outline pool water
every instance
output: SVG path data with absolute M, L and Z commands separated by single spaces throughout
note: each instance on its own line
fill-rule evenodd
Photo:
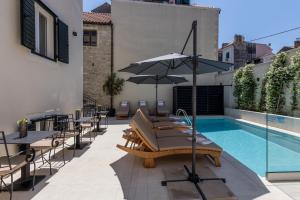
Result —
M 267 129 L 250 124 L 227 118 L 215 119 L 209 119 L 197 118 L 197 130 L 223 148 L 223 150 L 229 154 L 247 167 L 261 176 L 265 176 L 267 169 L 267 165 L 266 161 L 268 156 L 268 172 L 279 172 L 300 171 L 300 138 L 281 132 L 268 130 L 268 145 L 266 141 L 266 130 Z

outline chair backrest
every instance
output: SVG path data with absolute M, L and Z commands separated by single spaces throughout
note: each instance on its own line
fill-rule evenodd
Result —
M 4 145 L 5 153 L 4 157 L 5 156 L 7 160 L 7 163 L 4 164 L 6 165 L 8 164 L 10 171 L 12 168 L 9 154 L 6 140 L 5 135 L 6 134 L 2 131 L 0 131 L 0 139 L 1 143 L 5 144 Z M 1 163 L 1 158 L 0 161 L 0 168 L 2 164 L 3 166 L 3 163 Z
M 128 101 L 126 100 L 124 100 L 120 102 L 120 107 L 128 107 L 129 105 Z
M 163 100 L 158 100 L 157 102 L 157 106 L 161 107 L 165 106 L 165 101 Z
M 147 107 L 147 102 L 144 100 L 139 100 L 138 102 L 138 106 L 141 107 Z
M 159 149 L 157 142 L 156 135 L 154 131 L 150 125 L 146 123 L 145 122 L 141 113 L 142 112 L 136 112 L 136 113 L 133 117 L 131 123 L 133 128 L 142 138 L 144 142 L 149 149 L 153 151 L 158 151 Z
M 148 124 L 150 126 L 152 127 L 150 128 L 154 128 L 154 125 L 150 116 L 142 109 L 138 109 L 137 112 L 140 112 L 143 120 L 144 120 L 144 122 Z

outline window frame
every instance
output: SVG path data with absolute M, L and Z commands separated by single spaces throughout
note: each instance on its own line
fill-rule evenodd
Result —
M 41 57 L 45 58 L 54 62 L 57 62 L 57 15 L 49 8 L 42 2 L 39 0 L 34 0 L 35 4 L 36 3 L 50 15 L 52 16 L 53 20 L 53 54 L 53 58 L 50 57 L 46 55 L 44 55 L 36 51 L 36 49 L 32 49 L 31 52 L 32 53 Z M 40 27 L 35 27 L 36 29 Z M 43 16 L 43 13 L 39 13 L 42 14 Z M 36 15 L 35 17 L 37 17 Z M 47 20 L 47 17 L 46 18 Z
M 39 12 L 39 53 L 44 56 L 47 56 L 48 50 L 48 32 L 47 34 L 48 28 L 48 23 L 47 18 L 43 13 Z M 45 36 L 41 37 L 42 34 L 41 33 L 42 30 L 41 29 L 41 23 L 42 25 L 41 20 L 43 17 L 43 22 L 45 22 L 43 28 L 44 28 L 43 32 L 44 31 L 43 35 Z M 41 39 L 42 37 L 44 40 L 43 42 Z M 41 49 L 43 43 L 44 47 L 42 48 Z M 43 48 L 43 53 L 42 51 Z
M 93 29 L 84 29 L 83 32 L 83 46 L 88 47 L 97 47 L 98 45 L 98 31 Z M 89 40 L 88 44 L 85 44 L 85 39 L 84 41 L 85 35 L 86 32 L 90 33 L 88 34 Z M 94 45 L 92 43 L 92 35 L 93 37 L 92 33 L 95 33 L 96 41 Z

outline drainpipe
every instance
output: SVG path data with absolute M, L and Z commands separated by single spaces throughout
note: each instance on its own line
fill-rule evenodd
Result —
M 114 43 L 113 30 L 114 32 L 113 25 L 113 24 L 112 21 L 110 25 L 111 29 L 111 77 L 114 71 Z M 111 95 L 110 100 L 111 106 L 111 110 L 113 107 L 113 95 Z M 112 88 L 111 89 L 112 91 Z

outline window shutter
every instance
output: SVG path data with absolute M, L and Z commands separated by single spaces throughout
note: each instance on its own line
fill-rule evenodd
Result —
M 35 48 L 35 9 L 34 0 L 21 0 L 20 4 L 21 6 L 21 44 L 30 49 L 34 50 Z
M 69 63 L 69 48 L 68 31 L 68 27 L 65 23 L 58 19 L 58 60 L 64 63 Z

